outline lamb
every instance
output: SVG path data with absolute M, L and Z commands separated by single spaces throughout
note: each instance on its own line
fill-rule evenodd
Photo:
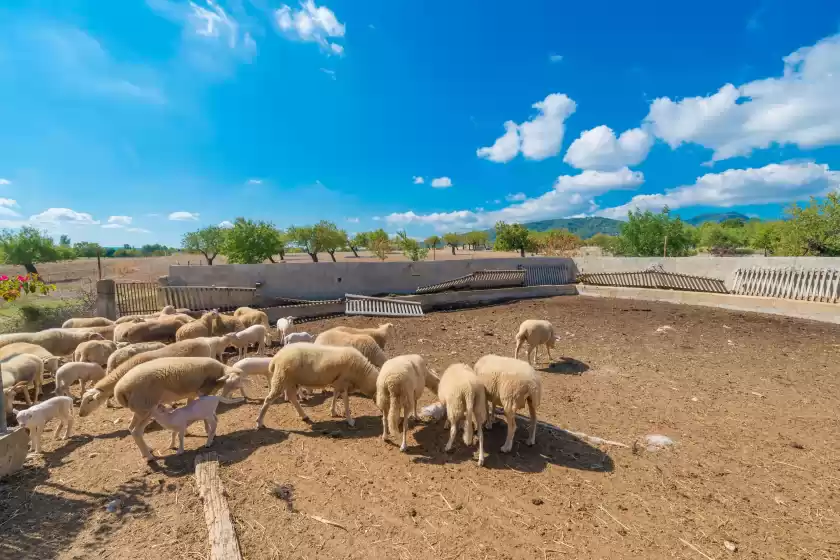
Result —
M 89 362 L 98 364 L 104 367 L 107 363 L 109 358 L 117 349 L 117 344 L 111 340 L 99 341 L 94 340 L 82 343 L 75 349 L 73 362 Z
M 120 405 L 132 411 L 133 416 L 129 426 L 129 430 L 143 457 L 148 461 L 154 460 L 154 456 L 143 438 L 144 429 L 153 421 L 152 413 L 159 404 L 167 404 L 183 398 L 210 394 L 222 388 L 221 402 L 234 402 L 224 396 L 235 388 L 241 388 L 241 372 L 236 368 L 224 365 L 212 358 L 172 357 L 156 359 L 136 366 L 118 381 L 114 389 L 114 397 Z
M 16 333 L 0 335 L 0 348 L 15 343 L 24 342 L 40 346 L 52 354 L 58 356 L 65 356 L 73 353 L 77 346 L 83 342 L 90 340 L 105 340 L 104 335 L 85 329 L 76 330 L 71 329 L 52 328 L 33 333 Z
M 74 382 L 79 381 L 81 385 L 80 395 L 84 395 L 86 382 L 97 382 L 105 377 L 105 371 L 101 365 L 97 363 L 79 362 L 71 362 L 61 366 L 58 370 L 55 377 L 55 393 L 58 395 L 71 396 L 70 388 Z
M 515 419 L 516 412 L 527 403 L 532 421 L 527 445 L 531 446 L 535 444 L 537 421 L 537 412 L 541 397 L 541 379 L 532 366 L 518 359 L 493 355 L 486 355 L 475 362 L 474 371 L 486 389 L 488 413 L 485 428 L 490 429 L 494 420 L 493 405 L 500 405 L 504 410 L 507 426 L 507 438 L 500 451 L 506 453 L 511 451 L 516 428 Z
M 12 399 L 18 390 L 23 389 L 25 400 L 28 405 L 32 404 L 28 390 L 30 384 L 34 385 L 35 392 L 33 401 L 37 404 L 43 382 L 44 361 L 37 356 L 30 354 L 16 354 L 16 355 L 4 358 L 0 362 L 0 376 L 2 376 L 2 385 L 5 394 L 6 389 L 12 389 L 6 396 Z
M 119 348 L 108 358 L 107 362 L 106 373 L 109 373 L 130 358 L 138 354 L 163 348 L 167 345 L 160 342 L 148 342 L 144 343 L 129 344 Z
M 235 334 L 227 334 L 222 336 L 212 337 L 202 337 L 191 340 L 200 340 L 205 342 L 211 347 L 211 356 L 222 362 L 224 353 L 227 348 L 235 344 Z
M 168 342 L 175 341 L 175 335 L 178 330 L 184 323 L 179 321 L 155 320 L 135 324 L 127 330 L 124 337 L 124 341 L 132 343 L 157 341 L 160 342 Z
M 381 348 L 384 350 L 388 341 L 394 336 L 394 327 L 392 323 L 385 323 L 376 328 L 357 328 L 346 326 L 335 327 L 336 330 L 354 334 L 365 334 L 371 336 Z
M 78 328 L 102 326 L 109 326 L 114 325 L 114 321 L 103 317 L 86 317 L 84 318 L 73 318 L 69 319 L 62 324 L 62 328 Z
M 478 432 L 479 447 L 478 452 L 478 466 L 484 466 L 484 440 L 482 426 L 486 419 L 486 400 L 485 389 L 475 372 L 467 364 L 450 364 L 440 379 L 438 394 L 439 401 L 446 407 L 447 419 L 446 423 L 450 430 L 450 436 L 445 448 L 447 452 L 452 451 L 458 425 L 463 420 L 463 440 L 465 445 L 472 445 L 474 437 L 473 429 L 474 425 Z
M 32 406 L 27 409 L 17 412 L 16 417 L 18 424 L 26 428 L 29 432 L 31 448 L 35 453 L 41 453 L 41 436 L 46 423 L 55 418 L 59 418 L 59 423 L 54 432 L 56 440 L 65 426 L 63 440 L 70 437 L 73 425 L 73 399 L 66 396 L 55 396 L 41 403 Z
M 257 354 L 265 354 L 266 340 L 268 336 L 268 330 L 261 324 L 256 324 L 248 327 L 231 335 L 230 344 L 234 346 L 238 349 L 238 354 L 240 359 L 244 358 L 247 353 L 248 348 L 253 344 L 257 344 Z
M 201 316 L 198 320 L 185 324 L 176 332 L 176 341 L 180 341 L 185 340 L 202 337 L 210 337 L 213 329 L 213 324 L 215 319 L 218 314 L 213 312 L 207 312 Z
M 336 392 L 344 391 L 345 416 L 348 423 L 352 428 L 355 424 L 350 412 L 348 393 L 349 389 L 356 388 L 369 397 L 376 393 L 376 380 L 379 372 L 357 349 L 348 347 L 323 346 L 304 343 L 296 343 L 283 347 L 272 359 L 269 367 L 272 375 L 270 389 L 259 412 L 256 425 L 258 429 L 263 427 L 264 417 L 271 403 L 278 398 L 283 390 L 301 419 L 307 422 L 312 422 L 300 406 L 296 393 L 299 386 L 318 387 L 332 386 Z
M 44 365 L 44 372 L 54 375 L 61 363 L 61 358 L 55 356 L 39 345 L 23 342 L 19 343 L 13 343 L 0 348 L 0 359 L 13 356 L 17 354 L 31 354 L 40 357 Z
M 287 333 L 293 326 L 295 317 L 291 316 L 287 316 L 289 317 L 282 318 L 277 321 L 276 326 L 279 336 L 281 339 L 285 340 Z
M 185 406 L 174 410 L 168 410 L 162 405 L 158 405 L 152 412 L 152 417 L 163 427 L 172 431 L 172 437 L 170 448 L 175 448 L 176 434 L 179 438 L 178 455 L 184 454 L 184 440 L 187 428 L 191 424 L 200 420 L 204 422 L 207 435 L 207 440 L 204 447 L 208 447 L 212 444 L 217 426 L 218 418 L 216 412 L 221 397 L 213 395 L 206 395 L 192 401 Z
M 404 453 L 407 449 L 407 430 L 409 414 L 418 419 L 417 408 L 417 402 L 427 386 L 437 388 L 437 380 L 430 372 L 424 359 L 420 355 L 414 354 L 394 357 L 386 361 L 382 367 L 376 382 L 376 403 L 382 412 L 383 441 L 387 440 L 389 434 L 396 435 L 399 430 L 400 409 L 403 413 L 402 442 L 400 448 Z
M 26 391 L 28 383 L 27 381 L 21 381 L 10 387 L 3 387 L 3 397 L 5 400 L 5 414 L 16 414 L 17 410 L 13 407 L 15 395 L 20 391 Z
M 544 344 L 549 360 L 551 360 L 550 349 L 554 347 L 555 342 L 560 339 L 554 335 L 554 330 L 552 325 L 549 321 L 530 319 L 522 322 L 515 338 L 516 344 L 514 358 L 518 358 L 520 348 L 526 341 L 528 345 L 527 354 L 529 364 L 534 364 L 538 358 L 538 347 Z M 534 355 L 532 361 L 532 351 Z
M 298 342 L 305 342 L 310 343 L 314 342 L 315 338 L 314 336 L 307 332 L 299 332 L 295 333 L 289 333 L 283 337 L 283 344 L 286 345 Z
M 326 331 L 318 335 L 315 340 L 315 345 L 347 346 L 352 347 L 358 350 L 377 368 L 381 367 L 386 362 L 387 357 L 382 349 L 371 336 L 364 334 L 356 334 L 343 331 L 334 328 Z M 331 413 L 333 416 L 337 416 L 336 405 L 337 405 L 338 393 L 334 392 L 332 400 Z M 347 399 L 345 395 L 345 403 Z
M 112 370 L 92 388 L 87 390 L 82 397 L 79 410 L 79 416 L 84 417 L 90 414 L 109 399 L 114 393 L 115 387 L 119 380 L 135 367 L 158 358 L 169 357 L 211 357 L 211 348 L 206 342 L 198 340 L 188 340 L 175 343 L 156 350 L 145 351 L 130 358 Z

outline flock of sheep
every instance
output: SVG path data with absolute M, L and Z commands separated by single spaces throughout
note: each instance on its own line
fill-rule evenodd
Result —
M 276 328 L 284 346 L 272 357 L 246 356 L 252 345 L 260 355 L 273 339 L 266 313 L 242 307 L 229 316 L 214 310 L 200 315 L 166 306 L 159 314 L 126 316 L 114 322 L 102 317 L 69 319 L 62 327 L 37 332 L 0 335 L 0 369 L 7 412 L 12 411 L 16 394 L 22 391 L 28 408 L 15 412 L 18 424 L 28 429 L 32 451 L 41 452 L 40 438 L 47 421 L 59 419 L 54 437 L 69 438 L 73 425 L 72 384 L 82 385 L 78 417 L 86 417 L 110 399 L 133 413 L 128 429 L 146 461 L 155 459 L 142 434 L 153 420 L 172 433 L 172 448 L 179 435 L 178 453 L 182 453 L 186 427 L 195 422 L 204 422 L 209 447 L 216 433 L 218 403 L 240 403 L 246 395 L 244 382 L 251 376 L 264 376 L 271 384 L 255 422 L 261 429 L 269 406 L 283 395 L 304 421 L 311 422 L 299 403 L 313 389 L 333 388 L 331 415 L 338 416 L 337 401 L 341 394 L 347 424 L 354 426 L 349 403 L 350 391 L 374 398 L 382 413 L 382 440 L 401 434 L 400 450 L 405 451 L 409 418 L 419 419 L 417 403 L 426 388 L 438 396 L 437 410 L 445 409 L 450 434 L 445 450 L 452 450 L 459 426 L 463 426 L 463 442 L 472 446 L 477 431 L 479 467 L 485 461 L 483 429 L 493 425 L 495 406 L 503 408 L 508 434 L 500 452 L 512 450 L 516 412 L 527 407 L 532 418 L 527 444 L 534 446 L 542 381 L 532 365 L 539 347 L 544 346 L 548 356 L 557 338 L 548 320 L 525 320 L 517 332 L 514 358 L 487 354 L 472 366 L 461 363 L 452 364 L 440 375 L 429 367 L 425 359 L 416 353 L 388 358 L 384 351 L 395 330 L 390 323 L 367 329 L 338 326 L 316 336 L 300 332 L 290 333 L 294 318 L 279 319 Z M 56 396 L 38 403 L 45 372 L 54 375 Z M 237 349 L 239 358 L 231 367 L 222 361 L 223 353 L 230 347 Z M 522 345 L 527 345 L 527 362 L 518 359 Z M 179 408 L 168 406 L 185 398 L 188 404 Z M 242 391 L 242 399 L 229 397 L 236 390 Z M 34 386 L 34 405 L 29 395 L 29 386 Z

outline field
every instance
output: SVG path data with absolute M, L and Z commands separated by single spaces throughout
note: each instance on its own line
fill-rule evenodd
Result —
M 558 325 L 563 341 L 554 353 L 554 364 L 542 363 L 543 393 L 538 416 L 547 423 L 627 445 L 596 444 L 540 427 L 535 448 L 524 446 L 525 430 L 520 426 L 511 455 L 499 454 L 505 430 L 501 421 L 487 435 L 487 466 L 477 468 L 474 450 L 457 440 L 455 453 L 442 452 L 447 436 L 441 423 L 423 423 L 411 429 L 408 454 L 380 440 L 381 422 L 374 402 L 357 396 L 350 400 L 357 429 L 329 417 L 329 401 L 317 394 L 307 406 L 315 425 L 302 423 L 287 404 L 275 404 L 266 415 L 266 430 L 253 430 L 259 401 L 223 408 L 214 450 L 220 454 L 222 476 L 246 559 L 288 558 L 593 559 L 840 559 L 840 427 L 839 326 L 702 308 L 569 296 L 396 320 L 397 338 L 388 355 L 421 352 L 439 372 L 455 360 L 470 363 L 489 352 L 511 355 L 516 325 L 525 318 L 544 317 Z M 147 467 L 126 431 L 130 413 L 122 409 L 104 409 L 78 422 L 78 434 L 63 446 L 47 437 L 44 457 L 30 459 L 24 471 L 0 484 L 0 558 L 208 558 L 207 532 L 192 473 L 195 452 L 204 442 L 203 427 L 193 426 L 183 457 L 164 449 L 169 435 L 159 429 L 146 433 L 148 443 L 166 457 Z M 339 324 L 374 325 L 376 318 L 343 317 L 304 324 L 313 333 Z M 664 434 L 676 441 L 673 447 L 651 452 L 638 442 L 647 434 Z M 122 508 L 111 514 L 104 506 L 118 498 Z M 435 401 L 427 391 L 422 404 Z M 265 391 L 261 382 L 251 393 Z

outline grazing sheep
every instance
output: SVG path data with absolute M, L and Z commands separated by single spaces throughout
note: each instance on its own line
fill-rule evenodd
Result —
M 87 317 L 85 318 L 73 318 L 69 319 L 62 324 L 62 328 L 80 328 L 102 326 L 109 326 L 114 325 L 114 321 L 103 317 Z
M 44 364 L 44 372 L 54 375 L 61 363 L 61 358 L 54 355 L 39 345 L 22 342 L 20 343 L 13 343 L 0 348 L 0 359 L 13 356 L 17 354 L 31 354 L 40 357 Z
M 426 387 L 437 387 L 437 380 L 430 372 L 424 358 L 416 354 L 398 356 L 387 360 L 381 368 L 376 383 L 376 403 L 382 412 L 383 441 L 387 440 L 389 434 L 396 435 L 399 430 L 400 409 L 403 413 L 403 421 L 401 451 L 407 451 L 407 433 L 408 419 L 410 415 L 419 418 L 417 411 L 417 402 Z
M 299 342 L 304 342 L 311 343 L 315 341 L 315 336 L 307 332 L 298 332 L 296 333 L 289 333 L 283 337 L 283 345 L 286 345 Z
M 30 384 L 35 385 L 34 402 L 37 403 L 39 398 L 43 381 L 44 361 L 36 355 L 28 354 L 19 354 L 1 359 L 0 374 L 4 391 L 8 388 L 15 388 L 11 393 L 12 399 L 18 390 L 22 388 L 27 406 L 32 404 L 29 394 L 28 388 Z
M 84 395 L 86 382 L 97 382 L 105 377 L 105 371 L 101 365 L 97 363 L 81 362 L 71 362 L 61 366 L 58 370 L 55 377 L 55 393 L 58 395 L 71 396 L 70 388 L 74 382 L 79 381 L 81 385 L 80 395 Z
M 52 328 L 33 333 L 17 333 L 0 335 L 0 347 L 4 347 L 10 344 L 24 342 L 40 346 L 52 354 L 58 356 L 64 356 L 72 354 L 78 345 L 89 340 L 102 340 L 106 338 L 101 334 L 85 329 L 76 330 L 72 329 Z
M 289 317 L 282 318 L 277 321 L 276 326 L 280 339 L 285 339 L 286 336 L 289 330 L 293 327 L 294 323 L 295 317 L 291 316 L 287 316 Z
M 36 404 L 24 410 L 17 412 L 16 419 L 19 425 L 27 428 L 30 438 L 31 450 L 37 453 L 41 453 L 41 436 L 46 423 L 55 418 L 59 418 L 59 423 L 54 432 L 54 439 L 59 438 L 62 427 L 66 428 L 62 440 L 70 437 L 73 425 L 73 399 L 65 396 L 55 396 L 41 403 Z
M 235 344 L 235 334 L 227 334 L 222 336 L 212 337 L 202 337 L 190 340 L 200 340 L 205 342 L 211 347 L 211 356 L 217 359 L 218 361 L 223 362 L 223 355 L 227 348 Z
M 555 342 L 560 339 L 554 335 L 554 330 L 552 325 L 549 321 L 530 319 L 522 322 L 515 338 L 516 344 L 514 358 L 518 358 L 520 348 L 526 341 L 528 345 L 527 352 L 527 356 L 529 364 L 534 364 L 538 358 L 538 354 L 539 346 L 544 346 L 548 355 L 549 361 L 551 360 L 550 349 L 554 347 Z
M 159 342 L 148 342 L 144 343 L 131 344 L 125 343 L 118 343 L 127 345 L 120 347 L 108 358 L 107 362 L 106 373 L 110 372 L 130 358 L 138 354 L 163 348 L 167 345 L 163 343 Z
M 387 357 L 382 349 L 371 336 L 364 334 L 358 334 L 342 331 L 335 328 L 326 331 L 318 335 L 315 340 L 314 345 L 346 346 L 353 347 L 361 352 L 375 367 L 380 368 L 386 362 Z M 332 400 L 331 413 L 334 416 L 338 416 L 336 409 L 338 393 L 334 391 Z
M 266 327 L 267 330 L 270 330 L 270 323 L 267 314 L 262 310 L 246 307 L 241 307 L 234 311 L 233 316 L 239 320 L 244 328 L 256 324 L 260 324 Z
M 84 342 L 77 347 L 74 353 L 73 361 L 78 362 L 89 362 L 98 364 L 104 367 L 107 363 L 108 359 L 117 349 L 117 344 L 111 340 L 99 341 L 93 340 Z
M 167 404 L 181 399 L 214 393 L 217 389 L 222 389 L 222 402 L 238 402 L 223 397 L 235 388 L 241 388 L 241 372 L 236 368 L 224 365 L 212 358 L 171 357 L 156 359 L 136 366 L 118 381 L 114 389 L 114 397 L 120 405 L 132 411 L 133 416 L 129 426 L 129 430 L 143 457 L 148 461 L 153 460 L 154 456 L 143 438 L 143 431 L 153 419 L 152 413 L 159 404 Z
M 124 337 L 124 341 L 132 343 L 159 341 L 157 342 L 174 342 L 176 333 L 184 323 L 174 320 L 151 320 L 135 324 L 127 330 Z
M 234 346 L 238 349 L 238 354 L 240 359 L 244 358 L 247 353 L 248 348 L 252 345 L 257 345 L 257 354 L 264 354 L 266 346 L 266 339 L 268 335 L 267 329 L 261 324 L 255 324 L 228 336 L 231 336 L 230 344 Z
M 202 337 L 210 337 L 213 329 L 213 324 L 215 319 L 218 314 L 213 312 L 206 312 L 197 320 L 183 325 L 176 333 L 176 341 L 180 341 Z
M 198 340 L 188 340 L 165 346 L 157 350 L 145 351 L 133 356 L 112 370 L 101 380 L 83 394 L 79 410 L 79 416 L 84 417 L 90 414 L 109 399 L 113 394 L 117 382 L 136 366 L 162 357 L 212 357 L 210 347 L 206 342 Z
M 217 395 L 204 395 L 190 402 L 186 406 L 169 411 L 164 405 L 158 405 L 152 412 L 152 417 L 163 427 L 172 431 L 172 436 L 170 448 L 175 448 L 176 436 L 179 436 L 178 455 L 183 454 L 184 450 L 184 440 L 186 432 L 188 426 L 198 421 L 203 421 L 207 435 L 207 440 L 204 447 L 209 447 L 213 441 L 218 421 L 216 411 L 221 400 Z
M 535 444 L 537 421 L 537 412 L 541 397 L 541 379 L 532 366 L 518 359 L 487 354 L 476 362 L 474 370 L 486 391 L 488 412 L 486 424 L 487 429 L 491 429 L 494 418 L 493 405 L 500 405 L 504 410 L 507 426 L 507 438 L 500 451 L 506 453 L 512 449 L 513 439 L 516 428 L 515 417 L 517 410 L 524 408 L 527 402 L 532 422 L 527 442 L 529 446 Z
M 380 347 L 384 350 L 388 341 L 393 338 L 395 329 L 392 323 L 385 323 L 376 328 L 357 328 L 346 326 L 335 327 L 336 330 L 354 334 L 365 334 L 372 337 Z
M 478 432 L 479 447 L 478 452 L 478 466 L 484 466 L 484 440 L 482 427 L 486 418 L 486 403 L 485 388 L 473 370 L 467 365 L 461 363 L 450 365 L 441 376 L 438 391 L 438 399 L 446 408 L 448 426 L 450 430 L 450 436 L 445 448 L 447 452 L 451 451 L 457 434 L 458 424 L 463 420 L 463 440 L 465 445 L 472 445 L 474 437 L 473 429 L 474 425 Z
M 272 376 L 270 389 L 259 412 L 256 427 L 261 428 L 267 411 L 271 403 L 278 398 L 283 391 L 302 420 L 311 422 L 300 406 L 297 397 L 297 387 L 321 387 L 332 386 L 336 392 L 343 391 L 346 420 L 351 427 L 355 425 L 350 412 L 348 393 L 349 389 L 356 388 L 366 395 L 371 396 L 375 395 L 378 371 L 357 349 L 348 347 L 322 346 L 304 343 L 297 343 L 283 347 L 272 359 L 269 366 Z
M 28 383 L 27 381 L 21 381 L 12 386 L 7 388 L 3 387 L 3 397 L 5 400 L 5 414 L 16 414 L 17 410 L 13 407 L 15 395 L 20 391 L 26 391 Z
M 213 336 L 220 336 L 226 334 L 237 332 L 243 329 L 243 326 L 239 319 L 235 317 L 219 313 L 217 309 L 210 312 L 214 315 L 214 320 L 210 334 Z

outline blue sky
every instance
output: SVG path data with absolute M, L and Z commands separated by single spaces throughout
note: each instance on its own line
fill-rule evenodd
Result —
M 329 219 L 351 232 L 383 227 L 390 233 L 405 227 L 411 236 L 488 227 L 501 218 L 510 222 L 587 215 L 623 218 L 631 207 L 657 210 L 666 204 L 683 216 L 724 209 L 777 218 L 786 204 L 840 188 L 840 4 L 827 1 L 708 1 L 700 5 L 623 2 L 525 2 L 338 0 L 284 4 L 273 0 L 122 0 L 115 2 L 68 0 L 5 0 L 0 7 L 0 227 L 33 224 L 50 232 L 107 244 L 179 243 L 182 233 L 242 216 L 273 221 L 279 228 Z

